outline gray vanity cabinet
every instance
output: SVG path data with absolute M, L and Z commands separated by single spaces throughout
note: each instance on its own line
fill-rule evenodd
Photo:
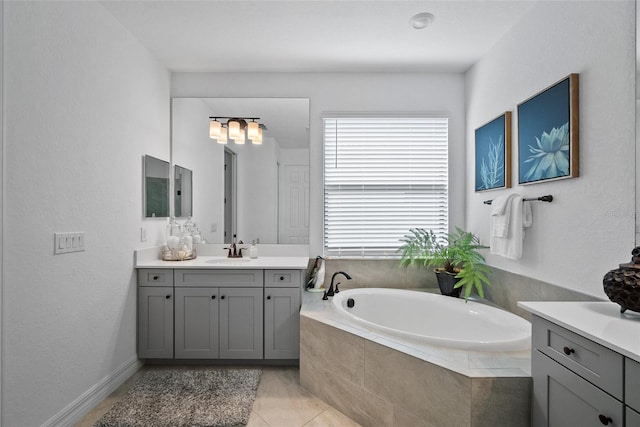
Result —
M 263 306 L 262 302 L 263 288 L 245 288 L 229 287 L 220 289 L 220 359 L 263 359 Z
M 230 360 L 253 359 L 299 359 L 299 315 L 303 277 L 303 270 L 219 269 L 138 269 L 138 342 L 140 358 L 183 359 L 223 359 Z
M 625 363 L 634 362 L 612 350 L 558 325 L 534 315 L 532 321 L 532 375 L 534 388 L 532 413 L 534 427 L 599 426 L 603 425 L 636 427 L 630 407 L 625 408 L 625 402 L 630 396 L 624 393 L 625 381 Z M 627 413 L 625 424 L 625 410 Z
M 198 288 L 185 287 L 175 289 L 175 358 L 194 359 L 217 359 L 219 355 L 219 310 L 218 295 L 219 289 L 210 287 Z
M 302 277 L 300 270 L 265 270 L 264 335 L 265 359 L 299 359 L 299 318 Z
M 173 276 L 171 271 L 141 270 L 138 275 L 138 356 L 142 358 L 173 358 L 174 351 L 173 332 L 173 307 L 174 301 Z

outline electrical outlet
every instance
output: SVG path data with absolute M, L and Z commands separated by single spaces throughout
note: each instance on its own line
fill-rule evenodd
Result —
M 211 226 L 211 232 L 217 232 L 217 225 L 216 223 L 212 223 Z
M 54 233 L 54 254 L 61 254 L 65 253 L 85 251 L 85 232 L 66 232 L 64 233 Z

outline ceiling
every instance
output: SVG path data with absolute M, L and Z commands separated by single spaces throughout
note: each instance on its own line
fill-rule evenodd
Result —
M 162 62 L 170 71 L 177 72 L 464 72 L 481 57 L 523 16 L 534 2 L 529 0 L 448 0 L 444 1 L 356 0 L 221 1 L 159 0 L 125 1 L 106 0 L 101 2 L 108 11 Z M 420 12 L 431 12 L 436 18 L 426 29 L 416 30 L 409 25 L 410 17 Z

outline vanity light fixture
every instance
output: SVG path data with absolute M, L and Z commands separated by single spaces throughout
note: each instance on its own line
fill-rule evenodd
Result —
M 263 130 L 267 129 L 265 125 L 258 122 L 260 118 L 256 117 L 231 117 L 213 116 L 208 118 L 210 119 L 210 139 L 216 139 L 219 144 L 226 144 L 228 139 L 233 139 L 236 144 L 244 144 L 247 139 L 251 140 L 253 144 L 258 145 L 262 144 Z

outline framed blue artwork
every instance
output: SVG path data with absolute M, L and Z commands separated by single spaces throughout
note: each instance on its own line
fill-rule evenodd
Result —
M 496 118 L 475 130 L 475 192 L 511 187 L 511 112 L 505 112 L 504 114 Z
M 578 74 L 572 74 L 518 105 L 518 168 L 519 184 L 527 184 L 566 178 L 579 177 L 579 100 L 578 91 L 579 81 Z

